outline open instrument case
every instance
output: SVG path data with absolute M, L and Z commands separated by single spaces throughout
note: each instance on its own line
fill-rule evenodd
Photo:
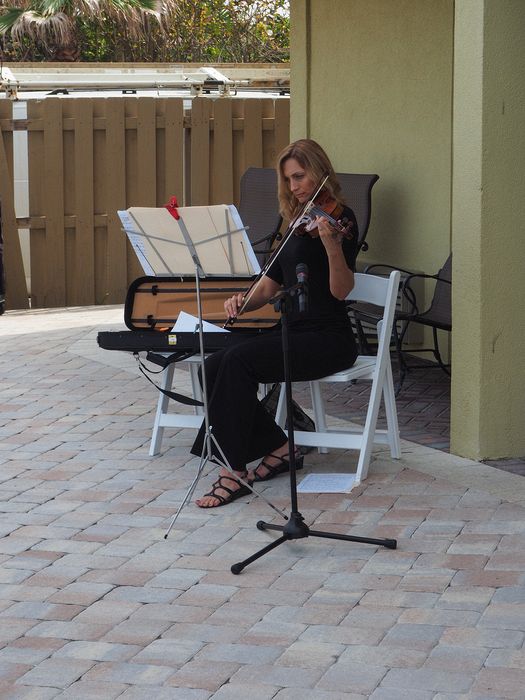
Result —
M 124 306 L 124 321 L 129 331 L 108 331 L 99 333 L 97 339 L 99 346 L 109 350 L 125 350 L 135 352 L 146 350 L 170 352 L 175 350 L 198 351 L 198 332 L 173 333 L 172 329 L 181 310 L 198 317 L 197 289 L 195 277 L 172 277 L 144 276 L 136 279 L 129 287 Z M 224 300 L 236 293 L 247 291 L 252 281 L 252 277 L 218 277 L 199 280 L 203 320 L 222 326 L 225 322 Z M 255 311 L 244 313 L 230 329 L 235 335 L 247 333 L 254 334 L 275 325 L 280 319 L 280 314 L 269 305 Z M 231 332 L 205 334 L 205 350 L 209 352 L 226 347 L 231 341 Z

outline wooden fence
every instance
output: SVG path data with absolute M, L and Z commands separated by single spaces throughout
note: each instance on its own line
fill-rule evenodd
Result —
M 49 98 L 27 102 L 27 122 L 12 122 L 8 101 L 0 101 L 0 161 L 2 220 L 6 250 L 7 308 L 27 308 L 27 295 L 17 228 L 30 228 L 31 307 L 36 308 L 85 305 L 123 302 L 129 282 L 143 273 L 123 232 L 116 211 L 131 206 L 162 206 L 175 194 L 180 204 L 188 206 L 221 203 L 238 203 L 240 176 L 250 166 L 272 167 L 278 152 L 289 141 L 289 100 L 285 98 L 194 98 L 189 109 L 185 111 L 183 98 L 125 97 L 127 98 Z M 14 128 L 28 130 L 29 218 L 15 220 L 13 203 L 12 132 Z

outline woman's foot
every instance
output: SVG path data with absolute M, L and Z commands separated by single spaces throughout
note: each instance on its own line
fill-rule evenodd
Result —
M 287 441 L 285 444 L 264 458 L 251 474 L 253 481 L 257 482 L 270 480 L 281 474 L 288 472 L 290 467 L 289 460 L 289 445 Z M 295 464 L 297 470 L 302 469 L 303 465 L 303 457 L 298 449 L 295 450 Z
M 213 508 L 228 504 L 243 496 L 251 494 L 251 490 L 240 482 L 232 473 L 223 468 L 220 472 L 217 481 L 213 483 L 211 490 L 202 497 L 195 501 L 196 505 L 202 508 Z M 248 472 L 239 472 L 239 476 L 249 483 L 252 483 L 248 478 Z

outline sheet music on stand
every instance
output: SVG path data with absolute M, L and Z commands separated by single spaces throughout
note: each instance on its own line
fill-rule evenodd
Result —
M 118 212 L 124 230 L 145 273 L 152 276 L 194 275 L 197 261 L 201 277 L 228 276 L 248 276 L 256 274 L 261 270 L 238 212 L 234 205 L 212 205 L 210 206 L 182 207 L 177 210 L 181 218 L 175 219 L 166 208 L 134 207 Z

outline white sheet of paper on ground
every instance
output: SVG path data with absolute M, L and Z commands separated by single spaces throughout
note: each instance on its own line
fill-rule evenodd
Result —
M 184 311 L 180 311 L 174 326 L 171 332 L 194 332 L 198 329 L 199 323 L 199 319 L 196 317 Z M 207 333 L 212 332 L 229 332 L 229 330 L 203 320 L 203 331 Z
M 313 473 L 306 476 L 298 485 L 297 491 L 300 493 L 345 493 L 350 491 L 354 484 L 355 475 L 333 473 L 317 474 Z

